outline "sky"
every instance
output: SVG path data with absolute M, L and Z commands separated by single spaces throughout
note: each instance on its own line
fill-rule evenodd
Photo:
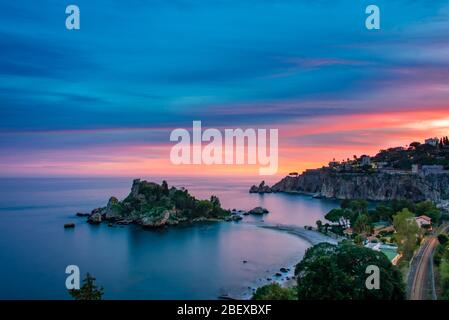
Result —
M 279 171 L 274 180 L 287 173 L 321 166 L 334 158 L 338 160 L 362 154 L 374 154 L 380 149 L 449 134 L 449 1 L 403 0 L 377 1 L 331 0 L 246 0 L 171 0 L 150 1 L 72 0 L 12 1 L 0 0 L 0 176 L 148 176 L 153 174 L 174 175 L 258 175 L 258 166 L 174 165 L 170 162 L 170 132 L 176 128 L 191 128 L 194 120 L 202 121 L 203 128 L 275 128 L 279 130 Z M 370 4 L 379 5 L 381 15 L 381 30 L 365 29 L 365 8 Z M 68 4 L 78 4 L 81 15 L 81 30 L 67 30 L 65 9 Z

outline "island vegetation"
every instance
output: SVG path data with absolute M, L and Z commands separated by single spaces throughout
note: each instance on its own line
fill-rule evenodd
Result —
M 106 221 L 112 224 L 128 224 L 133 223 L 138 224 L 146 228 L 151 228 L 160 227 L 182 223 L 189 223 L 201 221 L 214 221 L 226 219 L 240 219 L 239 215 L 233 214 L 228 210 L 222 208 L 219 198 L 215 196 L 211 196 L 209 200 L 199 200 L 189 194 L 188 190 L 181 188 L 169 187 L 165 180 L 159 185 L 158 183 L 143 181 L 136 179 L 133 183 L 130 194 L 122 201 L 114 197 L 109 198 L 107 206 L 95 209 L 89 214 L 87 214 L 89 223 L 96 224 Z

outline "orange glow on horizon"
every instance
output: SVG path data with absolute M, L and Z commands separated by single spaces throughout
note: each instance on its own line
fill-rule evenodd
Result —
M 275 176 L 260 176 L 261 180 L 274 181 L 292 171 L 301 172 L 306 169 L 321 167 L 333 159 L 340 160 L 363 154 L 375 155 L 380 149 L 398 146 L 404 146 L 414 141 L 422 141 L 429 137 L 449 135 L 449 108 L 443 109 L 396 112 L 370 113 L 335 116 L 323 116 L 319 118 L 312 118 L 307 122 L 273 124 L 268 127 L 279 129 L 279 169 Z M 169 158 L 170 148 L 175 144 L 140 144 L 121 146 L 99 146 L 76 149 L 43 151 L 34 149 L 34 153 L 20 159 L 13 155 L 4 155 L 0 160 L 3 176 L 12 173 L 23 175 L 76 176 L 130 176 L 135 177 L 152 175 L 177 176 L 240 176 L 257 177 L 260 165 L 183 165 L 179 166 L 171 164 Z M 91 134 L 89 132 L 77 132 L 77 134 Z

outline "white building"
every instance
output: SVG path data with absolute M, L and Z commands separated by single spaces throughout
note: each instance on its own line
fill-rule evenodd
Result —
M 363 166 L 372 164 L 371 163 L 371 159 L 370 157 L 366 155 L 362 155 L 360 159 L 361 161 L 361 165 Z
M 377 169 L 382 169 L 388 166 L 389 165 L 388 162 L 376 162 L 375 165 Z
M 430 226 L 431 224 L 431 218 L 427 216 L 423 215 L 416 217 L 415 220 L 419 227 L 422 228 L 424 226 Z
M 430 138 L 425 140 L 425 144 L 433 146 L 437 146 L 439 144 L 439 140 L 436 136 L 435 138 Z

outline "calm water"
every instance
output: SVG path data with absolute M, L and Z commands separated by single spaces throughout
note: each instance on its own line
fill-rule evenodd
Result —
M 74 218 L 74 213 L 105 205 L 111 194 L 123 199 L 129 192 L 132 180 L 123 178 L 105 179 L 0 179 L 0 299 L 70 299 L 65 288 L 65 267 L 70 264 L 79 265 L 82 274 L 90 271 L 105 288 L 105 298 L 114 299 L 215 299 L 219 294 L 230 293 L 234 295 L 250 292 L 248 288 L 262 284 L 283 266 L 288 266 L 299 261 L 309 244 L 298 237 L 280 232 L 256 227 L 250 222 L 262 218 L 248 217 L 237 223 L 218 223 L 172 228 L 161 231 L 146 231 L 133 226 L 111 228 L 106 225 L 92 226 L 85 223 L 85 218 Z M 259 205 L 267 208 L 272 212 L 263 218 L 266 222 L 302 225 L 312 225 L 337 204 L 331 201 L 318 200 L 305 196 L 275 194 L 257 195 L 248 193 L 248 188 L 254 181 L 235 182 L 221 178 L 207 179 L 168 179 L 170 185 L 185 186 L 194 195 L 201 198 L 209 198 L 211 194 L 218 195 L 225 208 L 250 209 Z M 63 223 L 76 222 L 76 229 L 64 230 Z M 149 180 L 161 182 L 157 177 Z

